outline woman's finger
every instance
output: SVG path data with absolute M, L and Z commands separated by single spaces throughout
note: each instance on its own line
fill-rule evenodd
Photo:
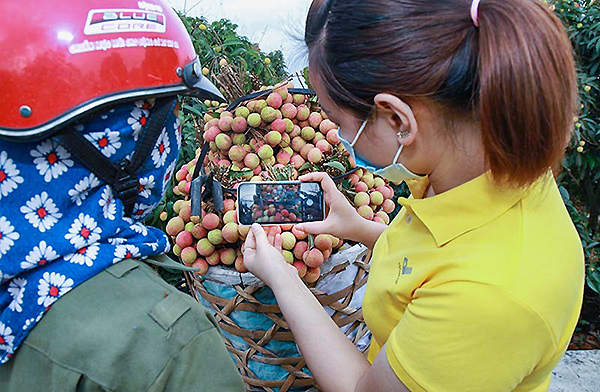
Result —
M 274 227 L 270 227 L 267 234 L 267 239 L 270 245 L 274 246 L 275 240 L 277 233 Z
M 252 230 L 250 230 L 247 235 L 247 237 L 244 243 L 244 250 L 252 249 L 256 249 L 256 242 L 254 234 Z
M 276 234 L 275 237 L 274 242 L 274 246 L 281 254 L 282 250 L 282 246 L 283 240 L 281 234 Z
M 250 232 L 252 233 L 255 240 L 255 244 L 256 244 L 255 248 L 261 247 L 269 244 L 266 233 L 260 225 L 256 223 L 252 225 L 252 228 Z
M 303 182 L 320 182 L 323 189 L 326 193 L 330 192 L 334 192 L 338 191 L 337 187 L 331 177 L 326 173 L 318 172 L 310 173 L 302 176 L 298 179 Z
M 328 225 L 327 225 L 324 220 L 323 222 L 316 222 L 304 223 L 296 225 L 296 229 L 308 234 L 321 234 L 328 233 Z

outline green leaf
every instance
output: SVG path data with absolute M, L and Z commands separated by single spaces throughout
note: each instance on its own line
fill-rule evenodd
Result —
M 312 163 L 308 162 L 301 166 L 301 169 L 300 167 L 299 172 L 305 171 L 306 170 L 312 167 Z
M 184 110 L 190 111 L 197 115 L 197 116 L 202 117 L 205 115 L 198 109 L 192 106 L 188 105 L 184 105 Z
M 324 166 L 333 168 L 338 170 L 342 172 L 343 174 L 346 170 L 346 169 L 343 164 L 337 161 L 332 161 L 334 162 L 329 162 L 324 164 Z

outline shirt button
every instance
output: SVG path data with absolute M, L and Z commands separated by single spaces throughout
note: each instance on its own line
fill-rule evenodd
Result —
M 411 224 L 412 220 L 413 219 L 411 215 L 407 215 L 406 218 L 406 222 L 407 224 Z

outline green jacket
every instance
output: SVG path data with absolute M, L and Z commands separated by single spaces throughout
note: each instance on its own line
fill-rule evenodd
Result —
M 245 391 L 244 385 L 224 345 L 215 321 L 208 311 L 193 299 L 169 285 L 150 267 L 140 261 L 126 260 L 113 266 L 77 287 L 55 303 L 34 329 L 10 361 L 0 367 L 0 392 L 136 391 L 205 391 L 210 392 Z

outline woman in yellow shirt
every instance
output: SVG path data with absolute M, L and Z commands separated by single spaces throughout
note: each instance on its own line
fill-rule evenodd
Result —
M 280 254 L 281 237 L 269 238 L 260 227 L 253 227 L 244 251 L 246 267 L 272 288 L 312 373 L 324 391 L 547 391 L 551 373 L 565 351 L 578 319 L 583 294 L 584 266 L 581 243 L 561 199 L 550 168 L 559 167 L 576 113 L 577 89 L 572 49 L 562 24 L 540 0 L 408 0 L 314 0 L 307 21 L 306 40 L 309 50 L 312 82 L 329 117 L 340 125 L 342 140 L 358 163 L 393 181 L 408 181 L 412 197 L 400 200 L 404 208 L 389 227 L 361 219 L 325 174 L 307 175 L 302 180 L 319 180 L 325 191 L 330 213 L 324 222 L 299 225 L 306 233 L 328 233 L 375 247 L 364 306 L 364 315 L 373 337 L 368 360 L 342 334 Z

